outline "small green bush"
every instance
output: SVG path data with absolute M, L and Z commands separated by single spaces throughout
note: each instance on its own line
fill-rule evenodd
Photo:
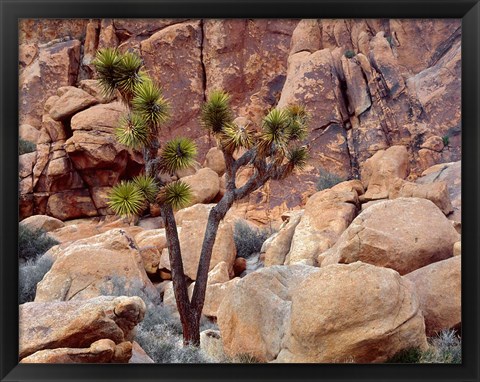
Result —
M 21 261 L 25 262 L 30 260 L 34 260 L 43 254 L 55 245 L 59 244 L 58 242 L 47 235 L 45 233 L 43 230 L 32 230 L 24 225 L 19 225 L 19 238 L 18 255 Z
M 444 147 L 447 147 L 449 144 L 449 137 L 450 136 L 446 135 L 442 137 L 442 139 Z
M 320 191 L 331 188 L 332 187 L 339 183 L 340 183 L 346 180 L 342 178 L 335 174 L 329 172 L 325 170 L 321 169 L 319 177 L 317 181 L 316 187 L 318 191 Z
M 234 240 L 237 252 L 237 257 L 247 258 L 251 257 L 254 253 L 259 253 L 264 242 L 269 237 L 274 233 L 271 229 L 267 228 L 262 229 L 253 227 L 243 220 L 236 220 L 234 227 Z
M 19 304 L 33 301 L 35 297 L 37 285 L 51 268 L 53 264 L 53 259 L 49 256 L 42 256 L 37 259 L 31 260 L 19 267 Z
M 346 50 L 344 54 L 346 58 L 350 58 L 349 59 L 354 57 L 357 54 L 352 50 Z
M 36 145 L 33 143 L 20 138 L 19 141 L 19 155 L 36 151 Z

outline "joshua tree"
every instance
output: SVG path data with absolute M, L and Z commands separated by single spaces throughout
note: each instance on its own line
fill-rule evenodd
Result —
M 178 170 L 191 166 L 196 154 L 196 147 L 193 141 L 182 137 L 166 142 L 159 153 L 158 130 L 168 117 L 169 104 L 162 96 L 160 89 L 142 69 L 142 60 L 133 53 L 121 53 L 114 49 L 99 50 L 94 62 L 100 83 L 107 94 L 118 92 L 129 109 L 128 114 L 124 116 L 115 132 L 119 142 L 133 149 L 142 149 L 145 162 L 145 173 L 136 177 L 131 181 L 123 181 L 113 188 L 108 205 L 118 215 L 139 215 L 150 201 L 159 204 L 166 232 L 174 293 L 182 325 L 184 344 L 199 346 L 200 341 L 199 324 L 204 303 L 208 274 L 212 252 L 219 224 L 235 201 L 242 199 L 271 179 L 276 180 L 284 179 L 295 169 L 305 165 L 308 153 L 306 147 L 301 145 L 307 131 L 307 116 L 303 107 L 293 105 L 282 110 L 272 109 L 263 120 L 262 126 L 258 131 L 235 124 L 233 114 L 229 104 L 229 95 L 221 90 L 211 92 L 201 111 L 201 124 L 216 140 L 218 148 L 223 152 L 226 166 L 226 190 L 224 196 L 210 211 L 202 247 L 192 299 L 188 298 L 187 287 L 174 212 L 188 204 L 191 193 L 189 186 L 180 180 L 173 181 L 171 176 Z M 236 175 L 243 166 L 252 166 L 253 174 L 243 186 L 237 188 Z

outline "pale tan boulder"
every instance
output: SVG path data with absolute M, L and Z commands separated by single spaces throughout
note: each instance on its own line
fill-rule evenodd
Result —
M 195 280 L 207 223 L 209 211 L 215 205 L 194 205 L 188 209 L 178 224 L 182 226 L 179 235 L 180 245 L 185 273 L 191 280 Z M 232 222 L 222 221 L 219 226 L 214 245 L 209 269 L 211 270 L 219 263 L 224 261 L 228 264 L 229 270 L 232 270 L 236 255 L 236 249 L 233 237 L 233 227 Z M 168 257 L 168 249 L 165 249 L 162 254 L 160 268 L 164 268 L 171 270 L 170 263 Z
M 218 174 L 213 170 L 207 167 L 199 170 L 193 175 L 187 176 L 182 178 L 182 181 L 188 184 L 191 188 L 192 194 L 192 198 L 189 204 L 194 205 L 200 203 L 208 203 L 212 201 L 218 193 L 220 189 L 220 180 Z
M 409 172 L 409 159 L 406 147 L 402 146 L 393 146 L 385 150 L 379 150 L 371 157 L 365 161 L 362 167 L 361 176 L 362 182 L 366 189 L 365 196 L 365 200 L 388 199 L 390 184 L 398 178 L 405 179 Z
M 461 254 L 461 241 L 459 241 L 455 243 L 453 249 L 453 255 L 456 256 L 460 256 Z
M 106 96 L 98 80 L 94 79 L 86 79 L 79 82 L 79 88 L 86 92 L 96 99 L 98 103 L 108 103 L 112 101 L 115 97 L 115 95 Z
M 212 147 L 207 153 L 205 158 L 204 167 L 208 167 L 213 170 L 221 177 L 225 172 L 226 168 L 224 156 L 222 151 L 216 147 Z
M 284 339 L 282 349 L 276 358 L 276 362 L 301 363 L 342 363 L 346 362 L 363 363 L 375 363 L 384 362 L 400 351 L 414 347 L 425 349 L 427 345 L 423 316 L 412 284 L 403 278 L 395 271 L 358 262 L 350 265 L 341 264 L 330 266 L 308 276 L 292 288 L 290 326 Z
M 110 339 L 101 339 L 91 344 L 89 348 L 61 348 L 42 350 L 22 359 L 19 363 L 47 363 L 49 364 L 56 363 L 127 363 L 132 354 L 132 344 L 129 342 L 124 342 L 118 345 Z
M 413 282 L 420 301 L 420 307 L 423 313 L 425 319 L 426 335 L 432 336 L 443 330 L 452 329 L 457 329 L 461 326 L 462 318 L 462 311 L 461 302 L 462 298 L 461 277 L 461 256 L 455 256 L 455 257 L 428 265 L 403 276 Z
M 453 210 L 453 208 L 448 191 L 446 182 L 441 181 L 428 184 L 420 184 L 409 182 L 399 178 L 396 178 L 391 184 L 389 192 L 389 199 L 393 199 L 401 197 L 414 197 L 427 199 L 431 201 L 446 215 L 450 214 Z
M 143 363 L 148 364 L 155 363 L 141 347 L 136 341 L 132 341 L 132 353 L 131 357 L 128 361 L 128 363 L 138 363 L 142 364 Z
M 154 301 L 160 298 L 155 288 L 147 277 L 138 247 L 132 238 L 123 229 L 113 229 L 102 234 L 79 240 L 67 246 L 61 253 L 57 253 L 54 265 L 37 286 L 35 302 L 52 301 L 84 300 L 101 295 L 107 295 L 117 293 L 134 293 L 139 295 L 147 301 Z
M 39 130 L 32 126 L 28 124 L 23 124 L 19 126 L 19 137 L 29 142 L 36 144 L 39 138 L 40 132 Z
M 152 229 L 144 230 L 135 235 L 135 240 L 139 247 L 154 246 L 161 252 L 165 248 L 167 247 L 167 242 L 166 233 L 164 227 L 159 229 Z
M 399 198 L 394 200 L 382 201 L 364 210 L 350 225 L 341 236 L 333 247 L 319 256 L 318 261 L 322 267 L 336 263 L 351 263 L 359 261 L 383 267 L 393 268 L 401 274 L 405 274 L 432 263 L 452 257 L 453 253 L 453 245 L 460 237 L 450 222 L 435 204 L 427 199 L 413 198 Z
M 19 357 L 23 358 L 40 350 L 62 348 L 81 348 L 88 347 L 97 340 L 104 339 L 109 339 L 118 344 L 131 339 L 136 325 L 143 320 L 146 309 L 145 303 L 138 297 L 124 297 L 103 296 L 91 299 L 79 301 L 31 302 L 20 305 L 19 312 Z
M 59 98 L 52 106 L 49 112 L 51 118 L 56 121 L 67 119 L 76 113 L 89 107 L 97 103 L 97 100 L 88 93 L 81 89 L 71 86 L 69 86 Z
M 318 268 L 302 265 L 294 265 L 292 266 L 273 266 L 251 273 L 239 280 L 223 300 L 217 312 L 217 320 L 220 330 L 226 355 L 232 357 L 242 354 L 248 354 L 263 362 L 274 360 L 282 348 L 282 338 L 288 330 L 290 324 L 291 290 L 311 273 L 318 272 Z
M 309 198 L 305 206 L 305 211 L 300 221 L 296 227 L 291 242 L 290 249 L 285 260 L 285 264 L 303 263 L 309 265 L 315 265 L 317 256 L 334 245 L 342 233 L 350 224 L 356 215 L 358 200 L 358 195 L 356 191 L 336 191 L 331 189 L 327 189 L 316 193 Z
M 34 152 L 22 154 L 23 155 L 19 155 L 19 177 L 21 178 L 25 178 L 30 176 L 33 174 L 33 170 L 37 159 L 37 154 L 35 150 Z
M 299 223 L 303 215 L 304 211 L 302 210 L 293 212 L 282 225 L 279 231 L 266 240 L 262 248 L 261 253 L 264 253 L 264 264 L 266 267 L 276 265 L 283 265 L 286 257 L 290 250 L 291 245 L 295 230 Z
M 24 226 L 33 231 L 39 230 L 43 230 L 45 232 L 49 232 L 65 226 L 65 223 L 58 219 L 45 215 L 33 215 L 21 221 L 19 225 Z

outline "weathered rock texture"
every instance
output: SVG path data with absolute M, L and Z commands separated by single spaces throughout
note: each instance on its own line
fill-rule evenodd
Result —
M 107 339 L 112 341 L 116 344 L 131 340 L 134 327 L 143 320 L 146 308 L 145 303 L 138 297 L 122 297 L 102 296 L 90 300 L 61 302 L 32 302 L 20 305 L 19 316 L 19 357 L 23 358 L 31 355 L 41 350 L 63 348 L 87 348 L 97 341 Z M 95 347 L 99 350 L 99 343 Z M 91 352 L 96 350 L 90 348 Z
M 218 321 L 226 354 L 232 356 L 247 353 L 262 361 L 287 362 L 383 362 L 402 349 L 413 347 L 426 348 L 425 326 L 413 285 L 392 270 L 358 262 L 350 265 L 341 264 L 319 269 L 305 265 L 283 266 L 273 266 L 248 275 L 237 283 L 221 304 L 218 313 Z
M 414 283 L 416 291 L 418 295 L 421 309 L 425 319 L 426 332 L 428 336 L 432 336 L 443 330 L 452 329 L 460 329 L 462 320 L 461 307 L 461 256 L 455 256 L 455 257 L 428 265 L 404 276 Z
M 340 237 L 335 245 L 329 250 L 320 255 L 318 261 L 322 267 L 337 263 L 351 263 L 359 261 L 394 269 L 403 275 L 427 265 L 453 256 L 453 245 L 460 237 L 444 214 L 430 200 L 417 198 L 398 198 L 398 199 L 380 202 L 371 206 L 363 211 L 351 224 Z
M 180 134 L 195 139 L 199 147 L 199 161 L 221 176 L 223 169 L 220 157 L 211 153 L 204 162 L 206 152 L 215 144 L 201 127 L 198 120 L 201 104 L 212 90 L 222 88 L 231 93 L 234 112 L 258 129 L 267 110 L 275 106 L 285 106 L 293 102 L 304 102 L 310 115 L 310 134 L 307 140 L 311 153 L 307 167 L 280 183 L 273 181 L 247 198 L 246 217 L 259 223 L 267 223 L 289 209 L 305 203 L 306 197 L 313 194 L 320 171 L 326 170 L 345 178 L 354 178 L 364 173 L 367 159 L 392 146 L 403 146 L 402 168 L 409 167 L 413 178 L 432 165 L 460 160 L 461 154 L 461 20 L 348 19 L 344 20 L 218 20 L 153 19 L 143 20 L 33 20 L 25 19 L 20 22 L 19 71 L 20 116 L 21 134 L 38 145 L 32 171 L 23 173 L 20 185 L 20 218 L 35 214 L 48 214 L 64 220 L 111 213 L 105 203 L 105 194 L 118 180 L 138 173 L 142 165 L 141 153 L 130 152 L 116 143 L 112 133 L 122 112 L 121 105 L 101 95 L 91 62 L 98 48 L 117 47 L 122 51 L 131 50 L 141 55 L 147 70 L 162 87 L 172 106 L 172 117 L 160 133 L 161 140 Z M 385 178 L 373 176 L 374 186 L 367 191 L 366 198 L 385 198 L 387 183 Z

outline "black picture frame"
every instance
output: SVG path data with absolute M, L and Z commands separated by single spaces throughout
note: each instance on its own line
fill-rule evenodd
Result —
M 89 0 L 78 1 L 54 0 L 24 1 L 20 0 L 0 0 L 1 27 L 0 146 L 0 246 L 1 297 L 0 346 L 0 381 L 165 381 L 368 381 L 463 381 L 479 381 L 479 334 L 478 330 L 479 306 L 479 247 L 478 210 L 479 180 L 480 76 L 480 5 L 478 0 L 315 0 L 232 0 L 159 0 L 127 1 Z M 18 270 L 17 256 L 18 214 L 18 78 L 18 18 L 154 18 L 170 18 L 183 17 L 201 18 L 462 18 L 462 253 L 462 297 L 463 363 L 459 365 L 409 365 L 393 364 L 371 365 L 350 364 L 292 365 L 279 364 L 243 365 L 228 364 L 214 365 L 36 365 L 18 364 L 18 304 L 17 300 Z

